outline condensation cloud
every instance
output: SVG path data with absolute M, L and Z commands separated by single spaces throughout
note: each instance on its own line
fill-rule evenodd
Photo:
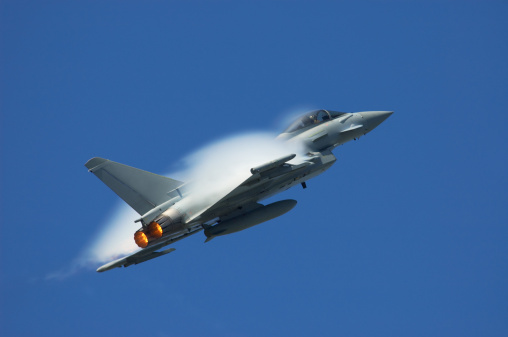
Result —
M 249 177 L 251 168 L 292 153 L 300 155 L 304 152 L 300 145 L 281 142 L 275 139 L 275 135 L 270 133 L 249 133 L 235 136 L 212 143 L 184 158 L 182 171 L 165 175 L 192 183 L 192 192 L 191 197 L 194 202 L 212 203 L 219 200 L 242 182 Z M 77 261 L 82 265 L 95 265 L 107 262 L 133 252 L 138 249 L 133 240 L 133 234 L 139 227 L 139 223 L 133 223 L 140 215 L 124 204 L 117 208 L 112 218 L 107 221 L 103 229 L 81 255 Z M 297 163 L 300 156 L 296 157 L 291 163 Z

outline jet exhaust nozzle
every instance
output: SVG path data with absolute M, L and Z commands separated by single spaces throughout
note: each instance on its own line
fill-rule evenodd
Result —
M 150 222 L 148 226 L 141 228 L 134 233 L 134 240 L 137 245 L 141 248 L 145 248 L 152 242 L 163 237 L 163 235 L 168 234 L 172 234 L 181 230 L 184 228 L 184 224 L 182 222 L 182 218 L 181 214 L 178 210 L 170 208 L 154 221 Z
M 148 243 L 148 238 L 146 234 L 142 231 L 136 231 L 134 234 L 134 240 L 138 247 L 143 248 L 147 247 Z
M 140 229 L 134 233 L 134 240 L 137 245 L 141 248 L 146 248 L 149 242 L 155 239 L 161 238 L 163 234 L 163 231 L 159 223 L 155 222 L 151 222 L 146 229 Z

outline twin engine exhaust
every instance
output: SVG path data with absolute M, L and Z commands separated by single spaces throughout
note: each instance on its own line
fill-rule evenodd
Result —
M 185 228 L 182 222 L 182 216 L 178 210 L 173 208 L 168 210 L 155 220 L 150 222 L 148 226 L 144 226 L 134 233 L 134 240 L 137 245 L 141 248 L 146 248 L 149 244 L 151 242 L 160 238 L 165 234 L 172 234 L 180 231 Z
M 162 237 L 163 233 L 162 227 L 161 227 L 159 223 L 154 221 L 149 224 L 146 229 L 139 230 L 134 233 L 134 240 L 137 245 L 141 248 L 145 248 L 147 247 L 149 242 L 149 238 L 152 239 L 157 239 Z

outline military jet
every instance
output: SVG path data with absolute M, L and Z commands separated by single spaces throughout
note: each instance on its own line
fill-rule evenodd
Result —
M 206 237 L 206 242 L 216 237 L 237 232 L 280 216 L 291 210 L 296 204 L 295 200 L 288 199 L 265 205 L 258 202 L 297 185 L 306 188 L 306 181 L 320 174 L 332 166 L 337 159 L 332 152 L 336 147 L 366 134 L 374 129 L 394 112 L 388 111 L 369 111 L 352 113 L 327 110 L 317 110 L 306 113 L 295 121 L 276 138 L 283 141 L 301 143 L 306 152 L 297 164 L 288 163 L 297 156 L 294 152 L 251 168 L 249 177 L 220 199 L 212 202 L 198 198 L 193 198 L 190 184 L 155 174 L 95 156 L 84 165 L 140 215 L 137 221 L 142 225 L 134 234 L 134 240 L 141 250 L 106 264 L 96 270 L 100 272 L 141 263 L 172 252 L 174 248 L 160 250 L 166 246 L 203 230 Z

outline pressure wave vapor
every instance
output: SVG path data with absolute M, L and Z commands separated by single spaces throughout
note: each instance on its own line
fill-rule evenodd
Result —
M 212 202 L 220 199 L 250 176 L 250 169 L 278 157 L 293 153 L 303 153 L 302 148 L 296 144 L 288 144 L 275 139 L 276 135 L 269 133 L 246 133 L 218 141 L 210 144 L 193 153 L 182 160 L 183 170 L 163 175 L 191 183 L 191 197 L 194 202 Z M 133 234 L 140 226 L 133 221 L 139 218 L 139 215 L 123 203 L 116 208 L 114 215 L 108 220 L 103 228 L 89 246 L 85 249 L 80 258 L 81 263 L 93 265 L 110 261 L 121 256 L 131 253 L 139 249 L 134 242 Z

